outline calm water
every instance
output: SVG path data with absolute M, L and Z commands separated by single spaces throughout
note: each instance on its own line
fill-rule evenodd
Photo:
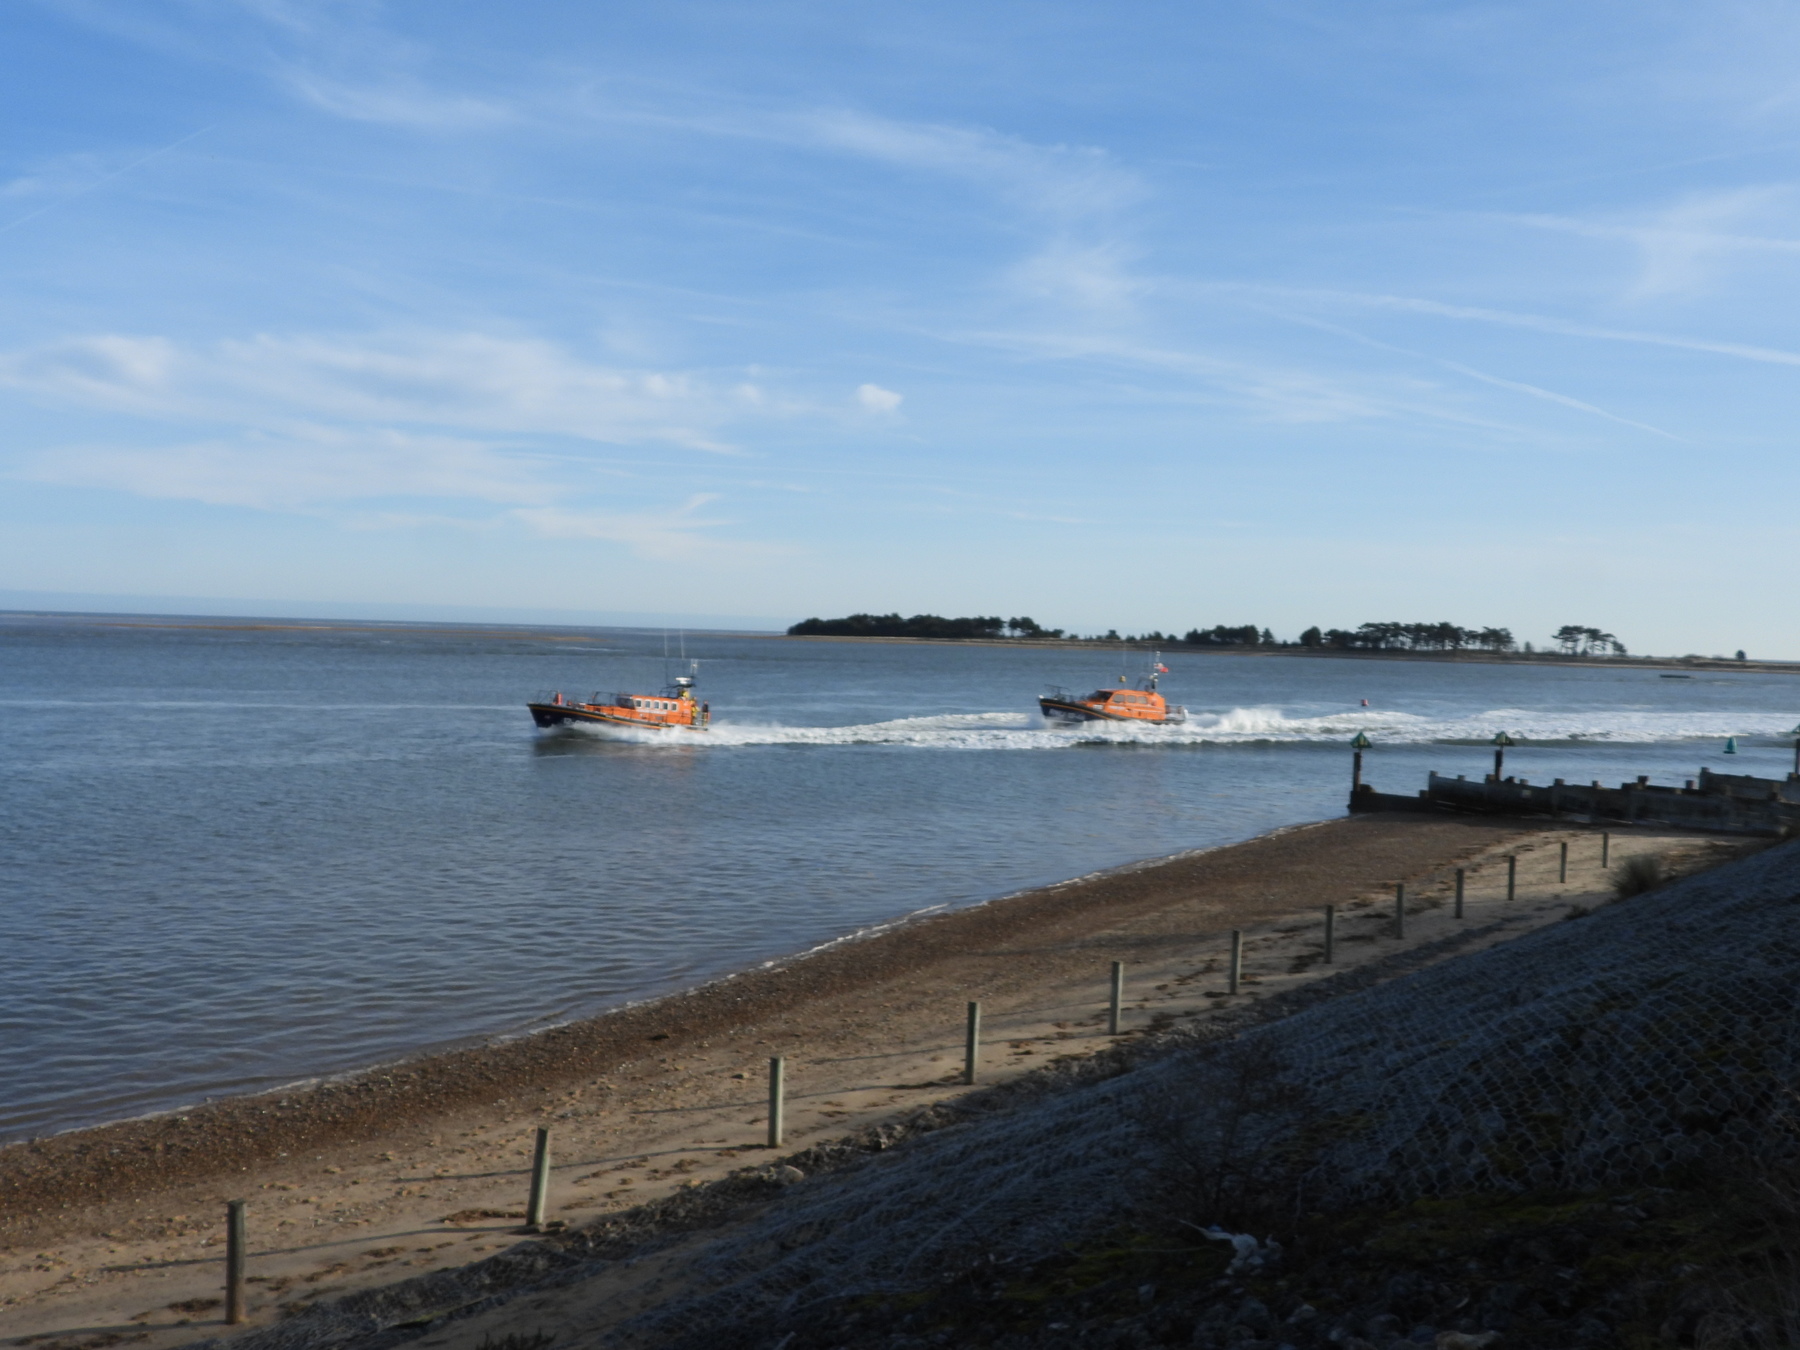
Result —
M 460 1040 L 519 1032 L 690 984 L 933 906 L 957 906 L 1126 861 L 1225 842 L 1342 811 L 1350 738 L 1360 727 L 1376 739 L 1368 776 L 1384 789 L 1414 791 L 1428 770 L 1481 773 L 1495 729 L 1529 739 L 1507 762 L 1531 779 L 1687 778 L 1703 763 L 1776 774 L 1789 767 L 1800 682 L 1752 673 L 1666 681 L 1653 672 L 1171 655 L 1165 689 L 1197 714 L 1188 728 L 1102 734 L 1043 729 L 1031 700 L 1047 681 L 1090 686 L 1116 678 L 1119 659 L 1091 651 L 794 642 L 688 635 L 716 727 L 703 741 L 637 743 L 534 730 L 521 703 L 539 690 L 653 689 L 662 683 L 661 634 L 391 626 L 374 631 L 286 631 L 0 618 L 0 1140 L 23 1137 L 339 1071 Z M 1745 753 L 1720 755 L 1727 734 Z

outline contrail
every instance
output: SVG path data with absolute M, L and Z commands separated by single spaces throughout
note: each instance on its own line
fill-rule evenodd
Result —
M 138 159 L 78 190 L 49 203 L 38 209 L 0 226 L 0 233 L 4 233 L 80 197 L 84 196 L 153 159 L 215 128 L 209 125 L 150 152 Z

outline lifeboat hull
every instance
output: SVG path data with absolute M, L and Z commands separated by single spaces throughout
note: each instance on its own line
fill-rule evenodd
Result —
M 1073 722 L 1099 721 L 1153 725 L 1174 725 L 1187 722 L 1187 713 L 1185 707 L 1169 707 L 1162 716 L 1149 717 L 1138 714 L 1120 714 L 1083 701 L 1059 699 L 1046 696 L 1038 700 L 1042 714 L 1048 721 Z
M 1039 702 L 1042 714 L 1047 720 L 1069 722 L 1102 721 L 1122 721 L 1129 720 L 1081 703 L 1040 697 Z
M 610 706 L 571 704 L 531 703 L 527 705 L 537 727 L 546 729 L 564 725 L 582 725 L 632 728 L 637 730 L 699 732 L 707 729 L 705 725 L 671 721 L 636 713 L 632 710 Z

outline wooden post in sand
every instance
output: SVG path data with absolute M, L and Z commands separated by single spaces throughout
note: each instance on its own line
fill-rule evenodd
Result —
M 1397 939 L 1405 939 L 1405 887 L 1403 882 L 1395 885 L 1394 913 L 1395 935 Z
M 239 1325 L 245 1320 L 246 1222 L 246 1202 L 241 1200 L 227 1202 L 226 1273 L 226 1322 L 230 1325 Z
M 1610 842 L 1610 832 L 1602 831 L 1602 856 L 1601 863 L 1603 870 L 1609 866 Z
M 1566 883 L 1567 879 L 1568 859 L 1568 841 L 1563 841 L 1560 845 L 1559 872 L 1559 884 Z
M 1241 930 L 1231 930 L 1228 978 L 1228 992 L 1232 995 L 1239 994 L 1242 968 L 1243 936 Z
M 1464 918 L 1465 874 L 1465 869 L 1457 868 L 1455 874 L 1454 917 L 1459 920 Z
M 1330 965 L 1334 962 L 1336 910 L 1335 904 L 1326 904 L 1325 909 L 1324 942 L 1323 962 Z
M 548 1193 L 550 1165 L 550 1130 L 546 1127 L 537 1127 L 526 1219 L 526 1227 L 540 1231 L 544 1225 Z
M 1507 899 L 1509 903 L 1515 900 L 1516 890 L 1517 855 L 1508 855 L 1507 886 Z
M 1114 960 L 1111 964 L 1111 986 L 1108 1025 L 1108 1034 L 1115 1036 L 1119 1034 L 1121 1017 L 1124 979 L 1124 962 Z
M 772 1056 L 769 1061 L 768 1104 L 768 1147 L 774 1148 L 782 1146 L 784 1134 L 784 1058 Z
M 977 1081 L 977 1071 L 980 1033 L 980 1003 L 972 1001 L 968 1003 L 965 1047 L 964 1083 L 971 1085 Z

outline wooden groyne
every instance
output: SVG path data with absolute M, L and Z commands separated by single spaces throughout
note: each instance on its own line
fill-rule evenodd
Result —
M 1355 784 L 1349 802 L 1350 813 L 1437 810 L 1453 813 L 1551 817 L 1586 824 L 1652 824 L 1721 833 L 1780 837 L 1800 831 L 1800 774 L 1780 779 L 1716 773 L 1704 768 L 1681 788 L 1650 784 L 1645 776 L 1610 789 L 1597 781 L 1581 785 L 1558 778 L 1546 786 L 1523 778 L 1487 776 L 1479 780 L 1430 773 L 1427 787 L 1413 796 L 1380 792 L 1366 784 Z

